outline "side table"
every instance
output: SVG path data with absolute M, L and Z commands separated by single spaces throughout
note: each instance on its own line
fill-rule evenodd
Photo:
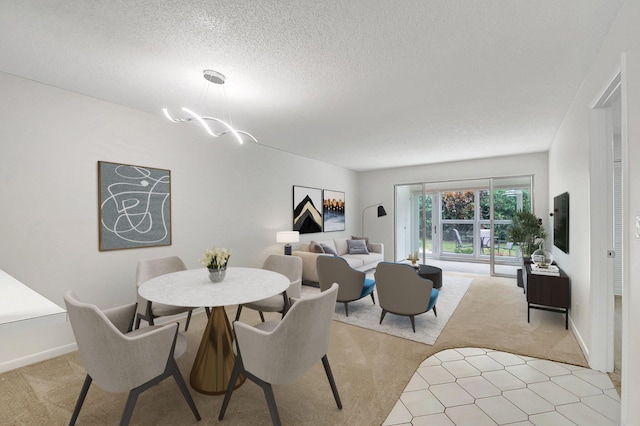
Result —
M 433 288 L 440 290 L 442 287 L 442 269 L 434 266 L 421 264 L 417 271 L 418 275 L 433 282 Z
M 568 329 L 568 317 L 571 300 L 570 279 L 560 268 L 560 275 L 556 276 L 532 274 L 530 264 L 524 264 L 523 275 L 523 284 L 528 306 L 528 323 L 530 320 L 530 309 L 535 309 L 561 313 L 565 313 L 565 329 Z

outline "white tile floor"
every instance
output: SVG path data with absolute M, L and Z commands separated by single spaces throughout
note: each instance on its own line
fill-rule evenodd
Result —
M 420 366 L 408 384 L 383 426 L 454 425 L 533 425 L 537 426 L 590 425 L 599 426 L 620 424 L 620 399 L 608 375 L 586 368 L 481 348 L 459 348 L 442 351 L 426 359 Z

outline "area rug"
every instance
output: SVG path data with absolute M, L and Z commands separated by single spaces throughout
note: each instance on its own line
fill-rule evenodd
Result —
M 451 275 L 443 273 L 443 285 L 436 304 L 438 316 L 436 317 L 432 311 L 415 316 L 416 332 L 413 332 L 409 317 L 387 313 L 381 325 L 379 323 L 382 310 L 377 302 L 378 298 L 376 292 L 376 306 L 372 302 L 371 297 L 367 297 L 354 302 L 349 302 L 349 317 L 345 315 L 344 303 L 337 303 L 334 315 L 334 320 L 391 335 L 426 344 L 433 346 L 472 282 L 472 278 Z M 320 289 L 303 285 L 303 297 L 308 294 L 317 293 Z

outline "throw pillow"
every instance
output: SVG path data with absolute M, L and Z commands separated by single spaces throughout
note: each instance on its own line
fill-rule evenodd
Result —
M 352 239 L 347 241 L 349 249 L 349 254 L 369 254 L 369 251 L 367 249 L 366 245 L 366 241 L 361 239 L 357 240 Z
M 365 237 L 351 236 L 351 239 L 354 240 L 364 240 L 368 251 L 371 251 L 371 246 L 369 242 L 369 238 L 367 237 Z
M 310 243 L 309 250 L 310 252 L 315 253 L 325 253 L 324 249 L 321 246 L 321 245 L 314 241 L 311 241 Z
M 338 256 L 338 254 L 333 248 L 328 245 L 324 243 L 320 243 L 320 245 L 324 251 L 324 253 L 329 254 L 336 256 Z

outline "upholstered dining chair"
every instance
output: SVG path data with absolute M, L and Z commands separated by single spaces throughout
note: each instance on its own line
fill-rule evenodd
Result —
M 136 284 L 138 288 L 145 282 L 153 278 L 170 273 L 188 269 L 179 256 L 168 257 L 149 259 L 143 259 L 138 262 L 136 272 Z M 185 325 L 185 331 L 187 331 L 189 326 L 193 308 L 168 305 L 149 301 L 140 296 L 137 291 L 138 304 L 135 325 L 135 329 L 139 328 L 141 320 L 147 321 L 153 327 L 155 318 L 174 315 L 186 312 L 188 313 Z
M 375 274 L 376 284 L 379 302 L 382 312 L 380 320 L 381 324 L 387 312 L 398 315 L 409 316 L 414 333 L 415 331 L 415 316 L 427 312 L 432 309 L 437 317 L 436 305 L 439 293 L 433 286 L 433 281 L 421 277 L 411 265 L 396 263 L 382 262 L 377 265 Z
M 342 405 L 329 363 L 327 355 L 333 314 L 338 292 L 338 285 L 334 284 L 330 289 L 312 296 L 296 300 L 282 320 L 265 322 L 252 326 L 237 321 L 233 323 L 236 338 L 234 349 L 236 356 L 234 366 L 219 415 L 219 420 L 222 420 L 228 406 L 237 378 L 241 374 L 257 384 L 263 389 L 273 425 L 281 425 L 272 385 L 288 383 L 302 375 L 321 359 L 337 406 L 342 410 Z
M 376 281 L 366 278 L 366 273 L 351 268 L 344 258 L 333 256 L 326 256 L 322 255 L 317 258 L 317 267 L 320 291 L 324 291 L 331 287 L 333 283 L 339 283 L 339 288 L 337 302 L 344 303 L 346 316 L 348 316 L 348 303 L 354 301 L 358 300 L 370 295 L 375 305 L 375 297 L 373 292 L 376 285 Z
M 287 277 L 291 283 L 285 292 L 268 298 L 245 304 L 239 305 L 236 315 L 235 320 L 238 321 L 243 307 L 253 309 L 258 311 L 262 322 L 265 322 L 263 312 L 277 312 L 281 313 L 283 318 L 290 305 L 289 298 L 301 298 L 302 268 L 302 259 L 297 256 L 271 254 L 265 261 L 263 265 L 263 269 L 277 272 Z
M 70 421 L 70 426 L 75 424 L 92 381 L 106 391 L 115 393 L 128 391 L 129 395 L 121 419 L 120 425 L 127 425 L 133 413 L 138 396 L 144 391 L 168 377 L 173 377 L 196 419 L 201 419 L 198 411 L 175 361 L 186 349 L 186 339 L 178 333 L 179 323 L 174 323 L 163 326 L 153 326 L 131 331 L 135 316 L 136 304 L 125 305 L 103 311 L 99 310 L 95 305 L 81 302 L 72 291 L 67 291 L 64 296 L 65 303 L 82 362 L 87 374 Z

